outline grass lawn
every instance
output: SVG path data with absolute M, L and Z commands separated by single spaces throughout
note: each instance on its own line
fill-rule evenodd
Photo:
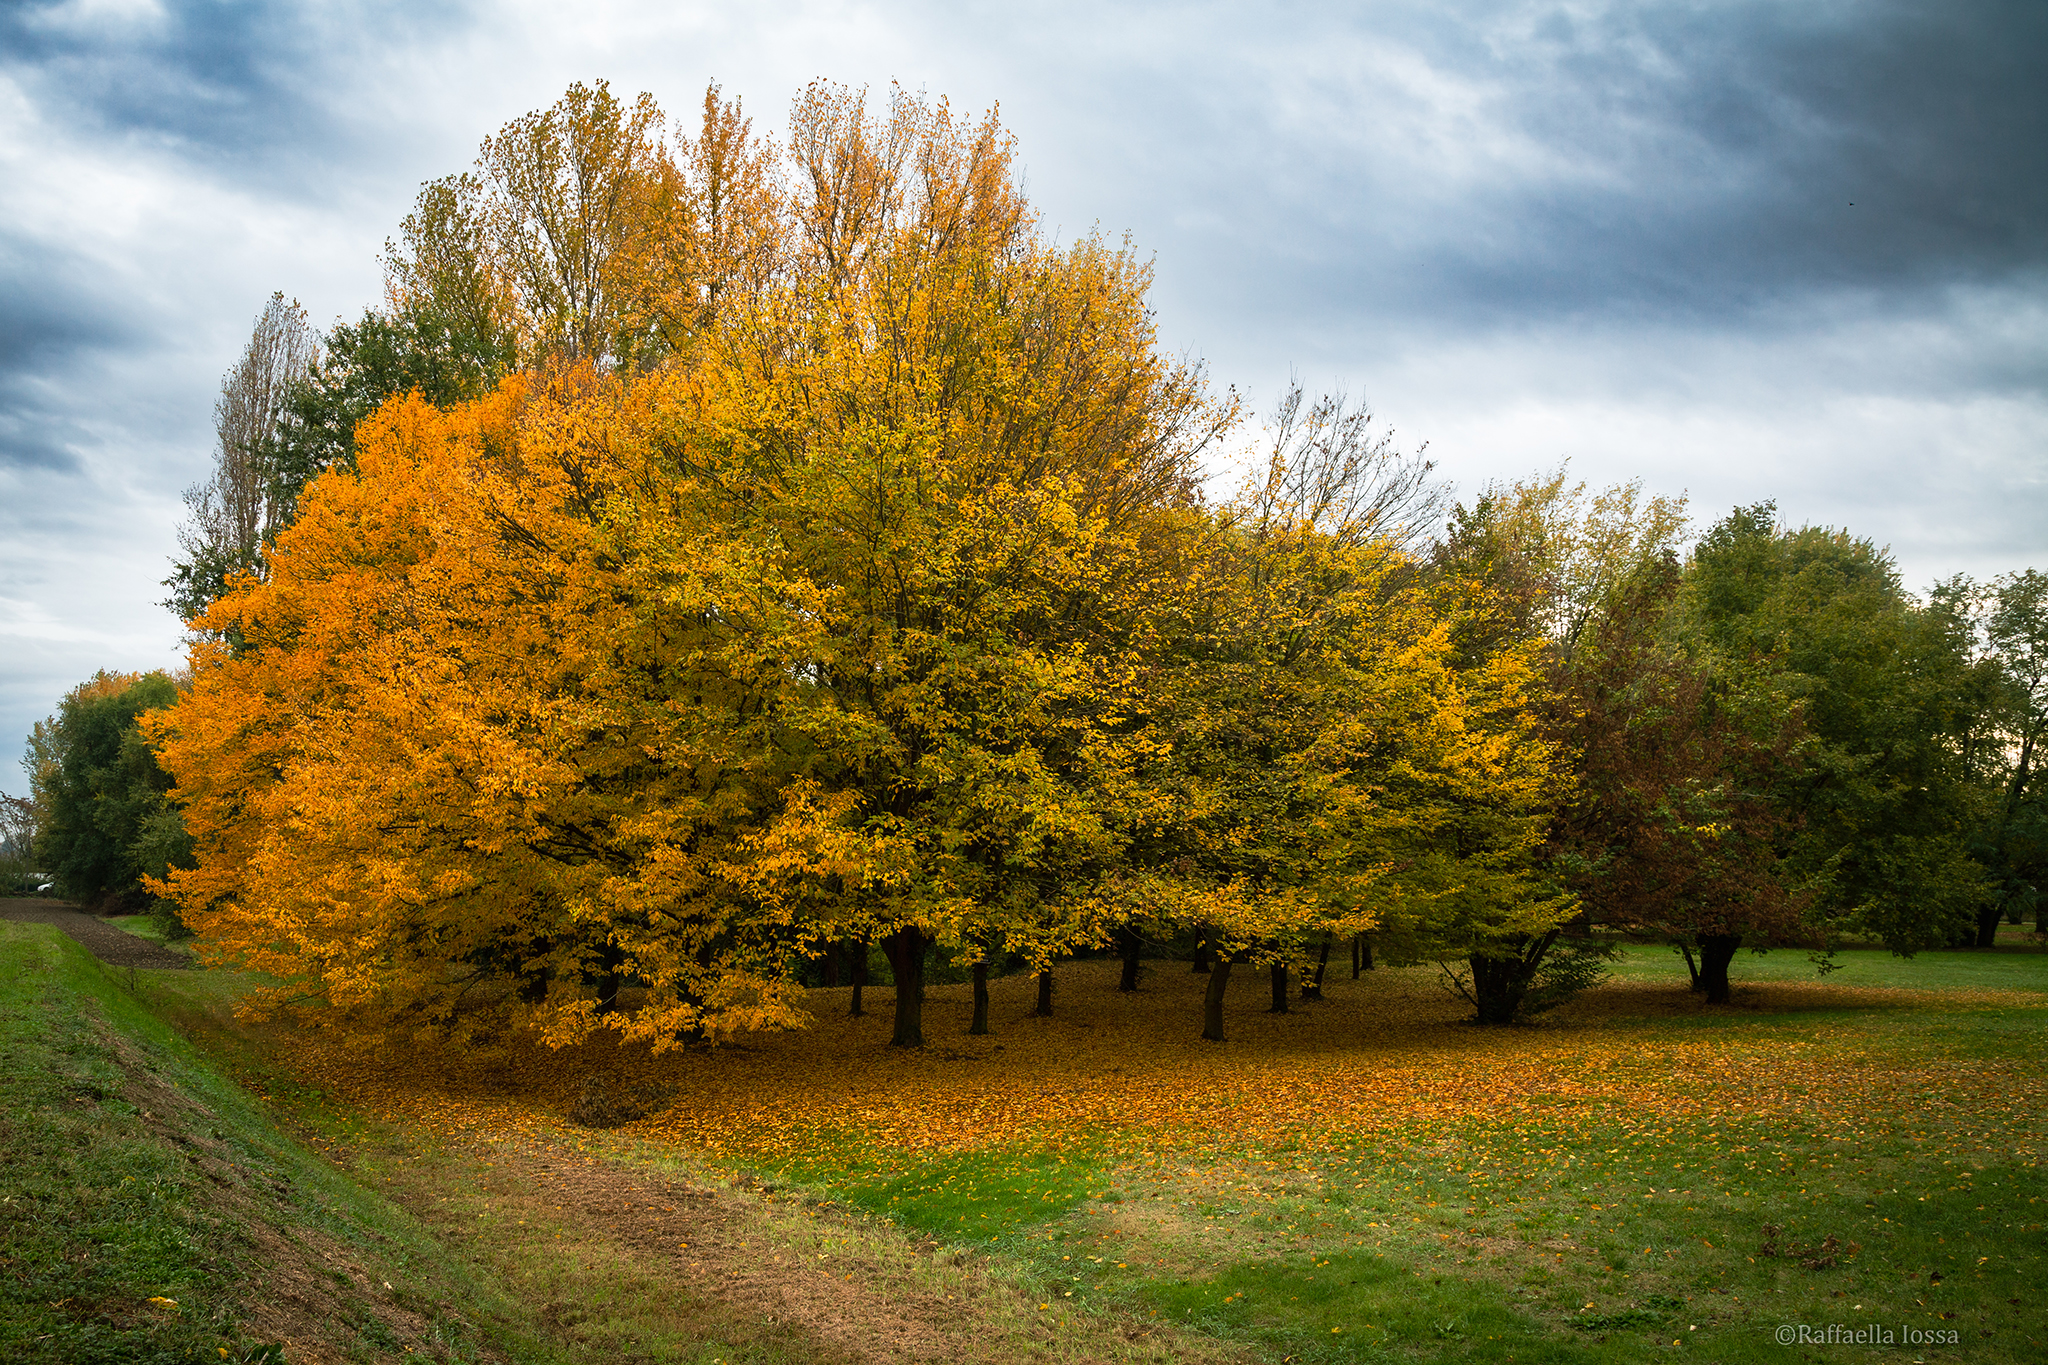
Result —
M 132 935 L 181 951 L 189 951 L 189 939 L 181 940 L 172 939 L 154 917 L 147 915 L 106 916 L 104 922 Z
M 1846 954 L 1824 981 L 1796 951 L 1738 958 L 1734 1004 L 1712 1009 L 1687 992 L 1676 955 L 1637 948 L 1602 989 L 1529 1027 L 1481 1031 L 1423 967 L 1330 981 L 1327 1000 L 1271 1016 L 1263 977 L 1233 981 L 1226 1045 L 1198 1040 L 1200 980 L 1180 964 L 1155 963 L 1137 995 L 1114 992 L 1114 963 L 1062 967 L 1055 1017 L 1032 1019 L 1029 978 L 994 982 L 993 1035 L 968 1037 L 965 987 L 931 990 L 922 1054 L 888 1049 L 887 993 L 871 991 L 867 1017 L 845 1018 L 846 991 L 816 991 L 814 1029 L 654 1057 L 599 1041 L 555 1054 L 516 1045 L 458 1053 L 354 1046 L 303 1028 L 240 1033 L 251 1078 L 408 1206 L 444 1205 L 472 1261 L 537 1294 L 609 1305 L 579 1339 L 608 1348 L 661 1337 L 646 1359 L 765 1361 L 803 1358 L 802 1341 L 733 1327 L 714 1338 L 656 1322 L 664 1295 L 733 1306 L 711 1275 L 734 1275 L 732 1258 L 706 1260 L 660 1197 L 614 1198 L 600 1236 L 575 1218 L 561 1154 L 617 1172 L 761 1182 L 772 1189 L 749 1255 L 864 1277 L 906 1276 L 890 1239 L 947 1269 L 902 1280 L 894 1302 L 956 1295 L 956 1333 L 978 1359 L 1104 1359 L 1633 1361 L 1675 1353 L 1711 1361 L 2048 1359 L 2048 1318 L 2034 1292 L 2048 1266 L 2048 1185 L 2039 1162 L 2047 1081 L 2048 953 Z M 671 1106 L 611 1134 L 578 1128 L 566 1118 L 590 1076 L 665 1089 Z M 642 1230 L 644 1280 L 548 1268 L 554 1236 L 581 1238 L 596 1261 Z M 527 1223 L 478 1234 L 495 1210 L 520 1210 Z

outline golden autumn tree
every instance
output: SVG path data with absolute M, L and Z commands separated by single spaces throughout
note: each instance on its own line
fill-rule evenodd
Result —
M 1607 625 L 1626 603 L 1638 573 L 1668 547 L 1683 524 L 1683 501 L 1642 497 L 1640 484 L 1619 485 L 1591 497 L 1561 470 L 1534 481 L 1486 488 L 1472 506 L 1455 508 L 1448 536 L 1436 545 L 1433 581 L 1441 615 L 1451 625 L 1483 715 L 1472 731 L 1503 764 L 1499 776 L 1449 792 L 1438 877 L 1451 891 L 1427 915 L 1405 924 L 1395 947 L 1403 955 L 1465 960 L 1452 977 L 1482 1023 L 1504 1023 L 1561 1002 L 1598 979 L 1605 950 L 1565 931 L 1581 910 L 1589 862 L 1587 842 L 1571 832 L 1603 794 L 1585 781 L 1589 730 L 1577 675 L 1600 656 Z
M 158 739 L 191 821 L 199 865 L 171 879 L 207 950 L 283 977 L 292 991 L 379 1020 L 442 1027 L 479 994 L 554 1038 L 570 1038 L 613 1011 L 628 974 L 649 990 L 627 1031 L 650 1039 L 792 1019 L 773 929 L 792 913 L 778 861 L 802 844 L 805 872 L 816 872 L 818 815 L 745 718 L 768 694 L 794 687 L 776 638 L 803 598 L 716 527 L 675 508 L 654 543 L 664 560 L 647 565 L 638 524 L 610 525 L 600 505 L 625 486 L 663 483 L 648 437 L 661 382 L 629 388 L 582 373 L 536 391 L 515 380 L 491 399 L 444 414 L 417 400 L 391 404 L 360 434 L 358 469 L 322 476 L 299 523 L 280 538 L 271 576 L 226 597 L 202 624 L 244 642 L 239 652 L 202 642 L 193 696 L 160 720 Z M 638 610 L 645 595 L 670 611 Z
M 734 492 L 733 519 L 763 523 L 821 594 L 820 651 L 804 665 L 822 703 L 812 776 L 848 802 L 866 866 L 820 904 L 819 937 L 880 941 L 896 976 L 896 1043 L 921 1043 L 921 982 L 929 946 L 1020 954 L 1036 966 L 1109 935 L 1120 912 L 1116 886 L 1129 829 L 1159 799 L 1142 772 L 1154 739 L 1137 695 L 1159 608 L 1176 594 L 1177 546 L 1197 520 L 1194 459 L 1231 414 L 1203 398 L 1198 375 L 1159 356 L 1144 301 L 1147 272 L 1127 254 L 1088 239 L 1062 248 L 1044 240 L 1011 175 L 1012 146 L 993 115 L 973 126 L 898 91 L 879 117 L 854 93 L 819 84 L 799 98 L 793 119 L 791 212 L 795 230 L 788 286 L 718 333 L 703 372 L 725 387 L 708 413 L 707 446 L 737 466 L 718 480 Z
M 387 302 L 393 316 L 421 316 L 480 340 L 506 337 L 527 366 L 553 360 L 583 361 L 599 369 L 648 367 L 685 351 L 728 301 L 765 290 L 784 264 L 788 225 L 776 148 L 755 134 L 737 102 L 721 101 L 716 85 L 706 89 L 698 135 L 667 134 L 667 116 L 645 92 L 629 103 L 600 82 L 572 85 L 555 105 L 516 118 L 483 141 L 473 170 L 428 181 L 384 256 Z
M 1475 906 L 1522 907 L 1530 901 L 1519 874 L 1540 839 L 1558 754 L 1520 705 L 1536 680 L 1524 651 L 1465 651 L 1435 581 L 1403 546 L 1437 510 L 1424 461 L 1366 433 L 1367 414 L 1332 398 L 1304 412 L 1297 391 L 1281 403 L 1270 456 L 1236 501 L 1222 510 L 1205 545 L 1163 700 L 1171 725 L 1177 816 L 1145 854 L 1172 890 L 1161 899 L 1216 952 L 1205 999 L 1204 1037 L 1223 1039 L 1222 1006 L 1234 962 L 1271 968 L 1274 1010 L 1285 1010 L 1287 973 L 1306 969 L 1311 943 L 1385 927 L 1401 942 L 1442 929 Z
M 1115 900 L 1102 889 L 1144 795 L 1135 776 L 1149 742 L 1132 703 L 1152 605 L 1171 593 L 1172 542 L 1194 518 L 1192 455 L 1227 416 L 1153 349 L 1140 266 L 1092 241 L 1061 249 L 1041 240 L 1009 176 L 1009 144 L 992 117 L 973 128 L 900 93 L 878 121 L 849 93 L 816 87 L 799 100 L 779 262 L 749 275 L 744 305 L 713 311 L 690 354 L 638 379 L 574 364 L 442 414 L 416 400 L 393 402 L 358 434 L 358 467 L 316 481 L 265 582 L 242 582 L 201 625 L 239 649 L 201 645 L 193 697 L 159 723 L 158 738 L 191 814 L 200 866 L 172 881 L 211 952 L 281 975 L 306 998 L 439 1027 L 484 998 L 559 1039 L 601 1020 L 648 1039 L 793 1019 L 789 956 L 820 940 L 881 937 L 898 964 L 899 1042 L 920 1042 L 918 976 L 929 943 L 1001 947 L 1041 961 L 1106 934 Z M 611 1008 L 629 979 L 649 993 L 629 1019 Z

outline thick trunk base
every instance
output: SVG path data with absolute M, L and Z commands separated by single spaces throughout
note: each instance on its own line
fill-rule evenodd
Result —
M 1037 1001 L 1033 1013 L 1036 1017 L 1050 1017 L 1053 1013 L 1053 976 L 1050 968 L 1037 973 Z
M 1286 1013 L 1290 1011 L 1288 992 L 1288 969 L 1283 965 L 1275 964 L 1270 968 L 1271 990 L 1271 1001 L 1268 1013 Z
M 1131 992 L 1137 989 L 1140 970 L 1140 957 L 1141 941 L 1136 931 L 1128 928 L 1121 931 L 1121 972 L 1118 988 L 1119 992 Z
M 1333 936 L 1326 933 L 1321 947 L 1317 964 L 1313 972 L 1303 980 L 1300 992 L 1302 1000 L 1323 1000 L 1323 982 L 1329 959 Z
M 1741 942 L 1741 935 L 1714 935 L 1700 937 L 1699 942 L 1701 959 L 1699 977 L 1700 984 L 1709 1004 L 1726 1004 L 1730 1002 L 1731 994 L 1728 969 Z
M 1223 1006 L 1232 964 L 1227 957 L 1214 964 L 1205 990 L 1203 1040 L 1225 1042 L 1223 1027 Z
M 901 1047 L 923 1047 L 925 1040 L 922 1031 L 921 1014 L 925 957 L 929 942 L 919 929 L 906 927 L 894 931 L 884 942 L 895 979 L 895 1022 L 891 1045 Z
M 1474 957 L 1468 960 L 1472 970 L 1475 1022 L 1485 1025 L 1506 1025 L 1514 1022 L 1527 988 L 1526 974 L 1521 961 Z

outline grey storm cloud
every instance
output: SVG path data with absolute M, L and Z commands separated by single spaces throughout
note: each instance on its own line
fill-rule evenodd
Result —
M 359 116 L 346 98 L 350 66 L 365 50 L 431 39 L 463 20 L 468 7 L 394 0 L 328 6 L 189 0 L 130 7 L 15 2 L 0 9 L 0 68 L 18 82 L 49 118 L 79 132 L 157 144 L 201 169 L 313 191 L 337 159 L 362 142 Z
M 1277 275 L 1319 312 L 1425 313 L 1434 325 L 1466 326 L 1585 314 L 1728 317 L 1781 307 L 1788 294 L 1861 290 L 1910 291 L 1982 282 L 2041 267 L 2048 251 L 2048 5 L 1990 4 L 1475 6 L 1383 12 L 1285 11 L 1276 20 L 1290 47 L 1319 32 L 1331 45 L 1327 66 L 1302 76 L 1278 64 L 1309 116 L 1289 122 L 1285 89 L 1234 119 L 1183 109 L 1188 160 L 1219 200 L 1239 207 L 1222 231 L 1247 247 L 1282 237 L 1281 250 L 1243 252 L 1240 287 L 1255 288 Z M 1441 162 L 1431 144 L 1447 122 L 1511 144 L 1468 177 Z M 1451 95 L 1403 75 L 1400 50 L 1420 57 Z M 1454 108 L 1417 112 L 1432 97 Z
M 87 263 L 58 245 L 19 235 L 0 223 L 0 377 L 38 369 L 82 347 L 128 347 L 148 340 L 148 331 Z

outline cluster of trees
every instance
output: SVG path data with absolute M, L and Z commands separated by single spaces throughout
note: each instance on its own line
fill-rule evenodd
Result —
M 486 139 L 475 172 L 429 183 L 388 254 L 385 306 L 320 338 L 278 297 L 223 396 L 220 451 L 171 587 L 194 625 L 191 685 L 140 718 L 138 740 L 170 776 L 189 851 L 147 869 L 212 954 L 275 974 L 294 998 L 397 1027 L 520 1026 L 561 1042 L 605 1026 L 654 1043 L 800 1021 L 805 964 L 883 950 L 896 988 L 895 1042 L 920 1044 L 923 970 L 935 946 L 975 966 L 980 1030 L 988 965 L 1175 940 L 1211 964 L 1205 1035 L 1218 1038 L 1233 965 L 1317 980 L 1332 941 L 1364 936 L 1384 960 L 1441 960 L 1482 1021 L 1504 1022 L 1559 1001 L 1598 974 L 1592 924 L 1679 941 L 1709 997 L 1723 1000 L 1736 948 L 1864 933 L 1905 952 L 1948 942 L 2030 902 L 2045 853 L 2033 748 L 2047 704 L 2041 575 L 1911 597 L 1868 541 L 1779 526 L 1769 504 L 1731 514 L 1680 560 L 1684 507 L 1626 486 L 1591 495 L 1560 472 L 1447 507 L 1427 474 L 1341 397 L 1286 396 L 1244 488 L 1220 506 L 1202 496 L 1203 464 L 1241 424 L 1236 401 L 1158 349 L 1145 303 L 1148 272 L 1125 246 L 1049 240 L 1018 189 L 1004 130 L 897 92 L 878 116 L 854 93 L 818 84 L 796 99 L 787 144 L 775 145 L 711 89 L 694 137 L 670 137 L 651 99 L 624 105 L 599 84 Z

